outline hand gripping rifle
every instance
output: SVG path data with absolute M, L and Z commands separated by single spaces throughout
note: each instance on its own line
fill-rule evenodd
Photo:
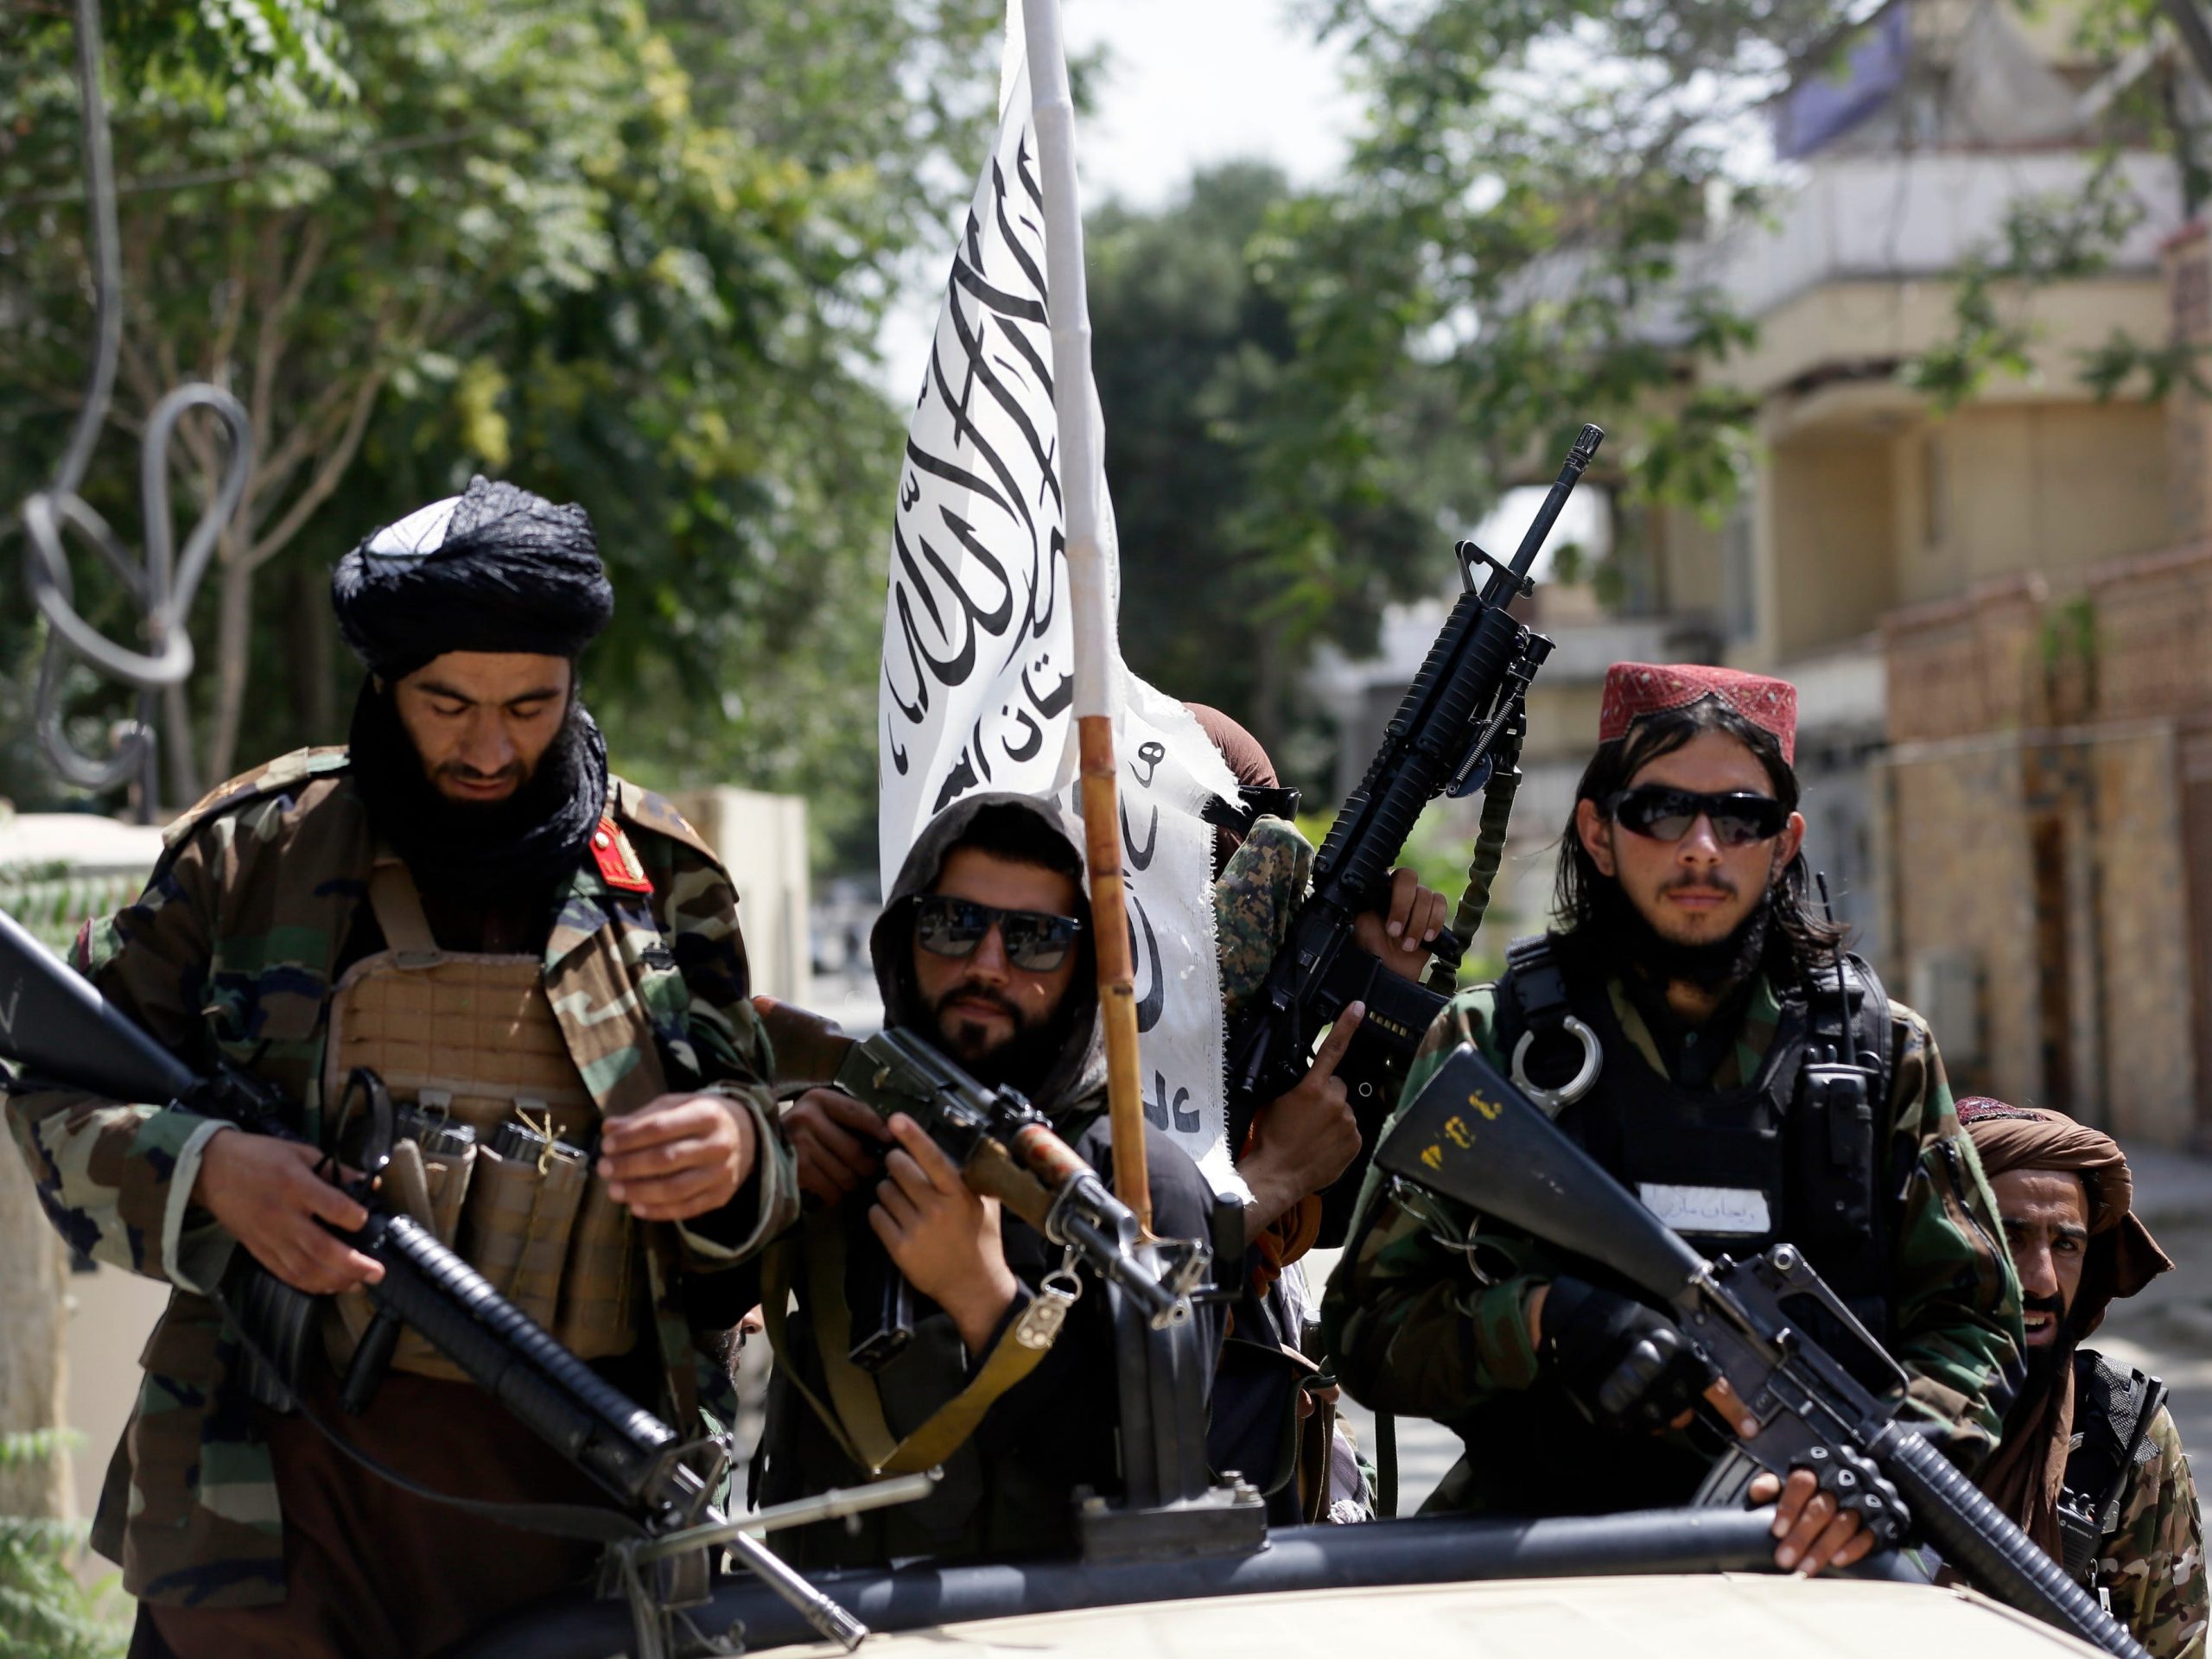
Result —
M 1510 614 L 1510 601 L 1534 592 L 1531 566 L 1605 435 L 1586 424 L 1509 565 L 1466 541 L 1457 547 L 1464 588 L 1390 723 L 1361 784 L 1341 807 L 1313 865 L 1312 891 L 1298 912 L 1263 983 L 1229 1036 L 1230 1149 L 1239 1154 L 1257 1109 L 1295 1088 L 1309 1067 L 1315 1039 L 1352 1001 L 1364 1001 L 1365 1015 L 1336 1075 L 1345 1080 L 1364 1147 L 1370 1147 L 1395 1098 L 1387 1074 L 1402 1070 L 1446 998 L 1391 971 L 1353 943 L 1354 918 L 1385 903 L 1389 874 L 1426 804 L 1442 792 L 1458 799 L 1489 784 L 1502 746 L 1517 746 L 1524 693 L 1553 645 Z M 1320 1245 L 1341 1243 L 1363 1174 L 1365 1160 L 1356 1160 L 1325 1196 Z M 1454 967 L 1469 940 L 1446 930 L 1434 953 Z M 1481 565 L 1492 573 L 1478 592 L 1475 575 Z
M 1192 1297 L 1207 1274 L 1212 1252 L 1199 1241 L 1154 1241 L 1149 1253 L 1133 1209 L 1108 1191 L 1096 1172 L 1059 1136 L 1047 1118 L 1016 1090 L 984 1085 L 913 1032 L 893 1028 L 858 1040 L 835 1037 L 824 1022 L 779 1004 L 770 1020 L 778 1052 L 798 1052 L 801 1042 L 818 1058 L 811 1069 L 830 1071 L 829 1084 L 886 1117 L 904 1111 L 947 1154 L 972 1192 L 992 1198 L 1130 1296 L 1155 1330 L 1183 1323 L 1190 1318 Z M 876 1308 L 855 1310 L 852 1360 L 874 1371 L 904 1349 L 912 1332 L 911 1288 L 887 1262 Z
M 385 1269 L 367 1293 L 386 1325 L 409 1325 L 565 1459 L 611 1493 L 634 1516 L 635 1525 L 595 1510 L 581 1513 L 605 1522 L 598 1541 L 613 1543 L 639 1624 L 640 1653 L 663 1650 L 658 1630 L 646 1629 L 647 1603 L 659 1602 L 634 1569 L 690 1547 L 723 1543 L 824 1637 L 853 1649 L 866 1629 L 711 1503 L 709 1484 L 682 1459 L 689 1451 L 670 1427 L 616 1390 L 413 1219 L 380 1207 L 370 1188 L 378 1168 L 370 1167 L 353 1194 L 370 1212 L 359 1230 L 329 1230 Z M 298 1140 L 283 1123 L 283 1101 L 261 1082 L 227 1066 L 197 1076 L 2 912 L 0 915 L 0 1055 L 26 1068 L 18 1087 L 35 1083 L 79 1089 L 119 1102 L 165 1101 L 250 1132 Z M 240 1303 L 268 1302 L 296 1297 L 251 1261 L 228 1286 Z M 381 1082 L 358 1070 L 347 1089 L 361 1088 L 389 1115 Z M 251 1344 L 252 1336 L 226 1299 L 224 1311 Z M 902 1487 L 891 1502 L 918 1495 Z M 579 1512 L 561 1511 L 572 1526 Z
M 1779 1477 L 1808 1467 L 1843 1508 L 1855 1510 L 1884 1543 L 1897 1543 L 1911 1523 L 1979 1590 L 2123 1659 L 2147 1659 L 2126 1632 L 1921 1434 L 1898 1419 L 1896 1397 L 1876 1397 L 1858 1375 L 1887 1375 L 1900 1395 L 1906 1376 L 1790 1244 L 1779 1243 L 1749 1262 L 1705 1261 L 1471 1048 L 1463 1045 L 1403 1113 L 1374 1160 L 1395 1179 L 1439 1193 L 1611 1269 L 1671 1313 L 1681 1332 L 1747 1414 L 1719 1421 L 1750 1460 Z M 1850 1370 L 1807 1336 L 1803 1315 L 1817 1306 L 1823 1326 L 1840 1331 L 1865 1351 Z

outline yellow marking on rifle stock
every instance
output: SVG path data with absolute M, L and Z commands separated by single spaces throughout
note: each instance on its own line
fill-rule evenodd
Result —
M 1476 1092 L 1470 1092 L 1467 1103 L 1488 1121 L 1496 1121 L 1501 1114 L 1503 1108 L 1501 1103 L 1490 1101 Z
M 1440 1170 L 1444 1160 L 1440 1146 L 1433 1144 L 1421 1151 L 1421 1160 L 1432 1170 Z
M 1472 1135 L 1469 1128 L 1462 1118 L 1455 1116 L 1447 1120 L 1444 1127 L 1445 1134 L 1453 1143 L 1463 1150 L 1471 1148 Z

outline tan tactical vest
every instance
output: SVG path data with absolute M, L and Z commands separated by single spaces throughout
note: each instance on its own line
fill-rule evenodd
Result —
M 334 1110 L 351 1071 L 365 1066 L 381 1077 L 393 1101 L 474 1131 L 474 1143 L 453 1151 L 429 1150 L 415 1139 L 397 1141 L 383 1186 L 388 1198 L 455 1249 L 496 1288 L 587 1360 L 627 1351 L 643 1327 L 642 1258 L 632 1216 L 589 1166 L 599 1112 L 576 1068 L 544 991 L 543 963 L 534 956 L 449 952 L 437 947 L 410 872 L 395 853 L 378 849 L 368 897 L 387 947 L 351 966 L 332 995 L 322 1096 Z M 342 1371 L 374 1310 L 363 1289 L 334 1298 L 324 1325 L 332 1362 Z M 456 1379 L 463 1375 L 411 1330 L 399 1342 L 392 1363 L 423 1375 Z M 492 1144 L 501 1127 L 517 1122 L 547 1136 L 543 1152 L 503 1159 Z

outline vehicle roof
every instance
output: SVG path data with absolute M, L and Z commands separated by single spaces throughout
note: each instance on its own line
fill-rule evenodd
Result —
M 1945 1654 L 1955 1659 L 2053 1659 L 2096 1651 L 2067 1635 L 1965 1589 L 1764 1574 L 1719 1573 L 1521 1580 L 1339 1589 L 1154 1603 L 980 1620 L 870 1637 L 869 1659 L 938 1659 L 1098 1656 L 1098 1659 L 1280 1659 L 1287 1653 L 1342 1654 L 1355 1659 L 1447 1653 L 1453 1659 L 1558 1659 L 1583 1655 L 1634 1656 L 1634 1659 L 1724 1659 L 1740 1654 L 1766 1659 L 1899 1659 L 1899 1655 Z M 838 1649 L 819 1646 L 798 1651 L 830 1659 Z

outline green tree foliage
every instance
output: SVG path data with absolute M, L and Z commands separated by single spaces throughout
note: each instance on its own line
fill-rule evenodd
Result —
M 1950 334 L 1904 368 L 1904 378 L 1945 413 L 1980 393 L 1993 379 L 2032 373 L 2037 299 L 2044 286 L 2101 275 L 2143 213 L 2118 164 L 2127 149 L 2162 151 L 2177 162 L 2185 204 L 2195 212 L 2208 195 L 2207 136 L 2183 113 L 2197 106 L 2180 91 L 2183 77 L 2212 79 L 2212 55 L 2196 56 L 2191 42 L 2212 54 L 2196 0 L 2082 0 L 2075 9 L 2075 41 L 2090 61 L 2103 64 L 2118 82 L 2098 124 L 2088 175 L 2077 190 L 2022 196 L 2010 204 L 1997 234 L 1971 253 L 1958 273 Z M 2146 341 L 2117 329 L 2102 346 L 2078 353 L 2078 375 L 2101 399 L 2128 394 L 2157 403 L 2181 382 L 2204 390 L 2203 347 L 2165 340 Z M 2195 29 L 2176 31 L 2176 18 L 2198 10 Z M 2044 0 L 2012 0 L 2025 14 L 2039 11 Z
M 1181 201 L 1155 215 L 1109 207 L 1094 214 L 1086 231 L 1095 355 L 1121 549 L 1124 650 L 1135 670 L 1163 690 L 1233 712 L 1280 758 L 1291 719 L 1290 676 L 1313 643 L 1325 637 L 1355 651 L 1370 646 L 1382 602 L 1435 586 L 1451 567 L 1414 461 L 1421 446 L 1404 417 L 1357 476 L 1308 470 L 1305 488 L 1283 493 L 1273 471 L 1293 434 L 1320 425 L 1327 412 L 1282 406 L 1300 345 L 1287 305 L 1269 286 L 1255 240 L 1291 193 L 1274 170 L 1248 163 L 1200 174 Z
M 1227 544 L 1266 574 L 1263 601 L 1238 597 L 1165 655 L 1198 683 L 1243 689 L 1262 721 L 1276 719 L 1274 652 L 1298 662 L 1324 637 L 1358 648 L 1379 598 L 1402 590 L 1405 545 L 1370 516 L 1389 503 L 1471 519 L 1508 484 L 1543 480 L 1580 421 L 1597 418 L 1611 429 L 1599 469 L 1630 502 L 1660 501 L 1718 513 L 1749 475 L 1753 404 L 1707 372 L 1756 337 L 1709 276 L 1717 235 L 1758 219 L 1776 183 L 1763 129 L 1767 104 L 1797 79 L 1837 71 L 1880 4 L 1865 0 L 1312 0 L 1315 26 L 1345 48 L 1369 109 L 1344 177 L 1325 188 L 1279 196 L 1256 229 L 1234 213 L 1185 213 L 1176 234 L 1243 241 L 1249 314 L 1267 320 L 1236 360 L 1267 369 L 1224 394 L 1216 351 L 1166 356 L 1182 408 L 1216 448 L 1234 435 L 1219 499 L 1179 487 L 1183 524 L 1236 526 L 1234 537 L 1200 536 L 1209 554 Z M 1999 234 L 1959 273 L 1953 334 L 1903 371 L 1942 410 L 2029 365 L 2036 288 L 2098 272 L 2135 219 L 2116 147 L 2161 143 L 2176 150 L 2201 198 L 2201 170 L 2176 119 L 2171 54 L 2162 69 L 2137 76 L 2108 111 L 2109 149 L 2077 194 L 2015 202 Z M 2153 395 L 2200 373 L 2193 351 L 2115 337 L 2078 365 L 2094 387 Z M 2085 0 L 2081 27 L 2095 58 L 2114 65 L 2167 38 L 2170 0 Z M 1236 639 L 1257 611 L 1265 645 L 1206 673 L 1205 640 Z M 1211 573 L 1175 568 L 1202 599 L 1228 593 Z M 1109 420 L 1112 450 L 1131 465 L 1129 422 Z M 1600 593 L 1625 587 L 1621 569 L 1592 570 Z M 1144 257 L 1179 274 L 1172 248 L 1154 247 Z M 1116 495 L 1125 518 L 1142 507 L 1124 486 Z
M 287 744 L 342 737 L 347 667 L 336 660 L 321 588 L 331 562 L 366 531 L 486 471 L 590 509 L 618 584 L 617 623 L 585 668 L 619 761 L 665 780 L 739 778 L 768 787 L 843 787 L 846 817 L 861 810 L 872 716 L 875 558 L 895 480 L 896 421 L 872 383 L 873 337 L 911 246 L 939 223 L 990 111 L 995 0 L 362 0 L 345 7 L 332 61 L 357 96 L 302 97 L 300 76 L 226 73 L 216 119 L 206 90 L 223 77 L 181 48 L 145 50 L 138 79 L 111 71 L 130 301 L 118 436 L 180 378 L 213 378 L 245 399 L 256 425 L 255 475 L 194 621 L 206 668 L 192 689 L 192 749 L 171 743 L 173 796 Z M 0 500 L 16 499 L 49 461 L 56 420 L 77 398 L 89 333 L 75 110 L 65 33 L 49 22 L 0 39 L 0 347 L 18 368 L 0 392 Z M 118 442 L 100 467 L 118 523 L 129 523 L 129 456 Z M 188 433 L 188 484 L 203 489 L 220 456 L 206 432 Z
M 87 1590 L 76 1578 L 73 1566 L 83 1550 L 83 1527 L 47 1519 L 0 1516 L 0 1659 L 121 1659 L 130 1639 L 128 1602 L 118 1592 L 114 1574 Z M 45 1464 L 60 1454 L 66 1438 L 54 1431 L 0 1433 L 0 1471 Z
M 1732 496 L 1746 466 L 1748 405 L 1737 395 L 1692 386 L 1686 363 L 1741 348 L 1751 331 L 1701 279 L 1692 256 L 1717 216 L 1757 212 L 1763 183 L 1750 159 L 1758 105 L 1803 67 L 1831 59 L 1871 0 L 1328 0 L 1310 9 L 1319 29 L 1345 45 L 1370 108 L 1344 178 L 1296 194 L 1262 171 L 1233 168 L 1198 180 L 1186 201 L 1156 217 L 1102 213 L 1092 228 L 1092 306 L 1126 582 L 1125 637 L 1132 661 L 1163 688 L 1223 702 L 1273 747 L 1287 733 L 1294 674 L 1324 639 L 1357 652 L 1369 646 L 1385 602 L 1449 586 L 1451 527 L 1471 523 L 1510 485 L 1549 477 L 1582 421 L 1599 418 L 1614 429 L 1602 466 L 1640 496 L 1713 506 Z
M 1615 432 L 1608 462 L 1643 493 L 1700 503 L 1734 487 L 1747 410 L 1726 397 L 1683 393 L 1685 359 L 1734 351 L 1749 335 L 1695 264 L 1696 245 L 1719 222 L 1758 212 L 1764 194 L 1755 134 L 1759 108 L 1795 74 L 1833 60 L 1870 0 L 1713 0 L 1693 7 L 1641 0 L 1329 0 L 1319 8 L 1323 29 L 1344 41 L 1370 96 L 1370 115 L 1342 187 L 1304 200 L 1280 219 L 1282 282 L 1304 343 L 1329 342 L 1300 356 L 1315 404 L 1343 411 L 1332 442 L 1349 454 L 1372 455 L 1376 404 L 1358 395 L 1407 359 L 1432 365 L 1452 390 L 1445 401 L 1472 473 L 1495 485 L 1543 471 L 1583 419 L 1638 410 L 1630 429 Z
M 220 111 L 231 92 L 240 90 L 296 104 L 331 99 L 351 99 L 358 90 L 340 63 L 342 35 L 331 0 L 110 0 L 101 9 L 103 32 L 115 48 L 118 65 L 131 85 L 157 78 L 181 92 L 198 92 L 212 109 Z

